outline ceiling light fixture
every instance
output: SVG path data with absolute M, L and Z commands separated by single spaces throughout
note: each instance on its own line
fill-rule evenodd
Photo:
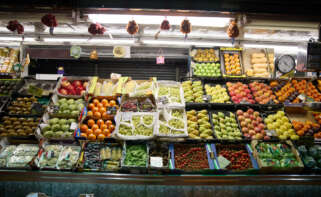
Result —
M 151 24 L 160 25 L 163 20 L 164 20 L 164 16 L 156 15 L 132 15 L 110 14 L 88 14 L 88 17 L 90 21 L 96 23 L 96 22 L 100 23 L 111 24 L 127 24 L 129 20 L 135 19 L 134 20 L 139 24 Z M 187 17 L 193 26 L 204 26 L 223 27 L 227 26 L 230 20 L 230 18 L 224 17 L 200 17 L 190 16 L 192 17 L 186 16 L 167 16 L 167 20 L 169 20 L 170 24 L 173 25 L 180 25 L 183 20 Z
M 197 41 L 174 41 L 156 40 L 143 40 L 144 45 L 145 44 L 156 45 L 164 45 L 173 46 L 177 45 L 182 46 L 205 46 L 209 47 L 218 46 L 232 46 L 232 44 L 227 42 L 209 42 L 211 41 L 206 42 L 202 41 L 203 42 Z

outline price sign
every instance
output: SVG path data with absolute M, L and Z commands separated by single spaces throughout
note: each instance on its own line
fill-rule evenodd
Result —
M 210 95 L 203 95 L 203 101 L 208 102 L 210 102 L 212 98 L 212 96 Z
M 231 162 L 229 160 L 222 156 L 218 156 L 218 162 L 219 164 L 221 169 L 225 169 Z
M 150 157 L 150 163 L 152 167 L 163 167 L 163 161 L 162 157 Z
M 156 64 L 164 64 L 165 62 L 165 57 L 163 56 L 159 56 L 157 57 L 156 58 Z

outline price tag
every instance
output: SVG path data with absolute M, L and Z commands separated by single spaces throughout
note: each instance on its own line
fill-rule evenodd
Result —
M 221 169 L 225 169 L 231 162 L 229 160 L 222 156 L 218 156 L 218 162 L 219 164 Z
M 271 137 L 272 136 L 276 136 L 276 132 L 273 130 L 266 130 L 266 135 Z
M 306 94 L 301 94 L 297 97 L 302 101 L 304 101 L 306 96 L 304 95 Z
M 203 101 L 210 102 L 212 98 L 212 96 L 210 95 L 203 95 Z
M 150 165 L 153 167 L 163 167 L 163 161 L 162 157 L 150 157 Z
M 77 127 L 79 125 L 77 123 L 73 122 L 70 126 L 70 130 L 74 131 Z
M 122 117 L 122 121 L 126 121 L 124 122 L 129 121 L 130 121 L 132 117 L 132 113 L 125 113 L 127 112 L 123 113 Z
M 162 96 L 158 98 L 159 103 L 162 103 L 164 105 L 168 103 L 168 98 L 166 96 Z
M 156 58 L 156 64 L 164 64 L 165 62 L 165 57 L 163 56 L 159 56 L 157 57 Z

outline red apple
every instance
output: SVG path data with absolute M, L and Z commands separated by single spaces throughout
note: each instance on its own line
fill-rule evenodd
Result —
M 241 110 L 237 110 L 236 113 L 238 116 L 242 115 L 243 113 L 243 111 Z
M 67 77 L 63 77 L 62 80 L 63 81 L 67 81 Z
M 255 111 L 254 113 L 253 111 L 253 114 L 255 117 L 259 117 L 259 112 Z
M 262 129 L 260 133 L 264 136 L 266 135 L 266 132 L 263 130 Z
M 60 88 L 59 91 L 60 94 L 64 95 L 68 95 L 68 91 L 66 89 L 62 88 Z
M 252 115 L 249 116 L 249 117 L 252 121 L 255 120 L 255 117 Z
M 255 111 L 253 109 L 249 108 L 247 111 L 247 113 L 251 114 Z
M 246 127 L 247 123 L 244 121 L 241 122 L 241 127 Z
M 66 88 L 71 85 L 69 81 L 66 80 L 61 82 L 61 86 L 64 88 Z
M 262 118 L 261 117 L 257 117 L 256 120 L 256 121 L 261 122 L 262 122 Z
M 86 89 L 88 85 L 88 82 L 84 82 L 83 85 L 84 89 Z
M 263 135 L 261 133 L 257 133 L 255 136 L 256 139 L 258 140 L 263 139 Z
M 249 132 L 248 128 L 244 127 L 242 129 L 243 134 L 244 133 L 248 133 Z
M 264 130 L 265 126 L 263 123 L 261 123 L 258 125 L 261 130 Z
M 260 133 L 261 131 L 259 127 L 255 127 L 254 129 L 256 133 Z
M 246 118 L 249 118 L 251 116 L 247 113 L 249 112 L 245 112 L 244 114 L 243 112 L 243 116 Z
M 244 116 L 243 115 L 239 115 L 238 117 L 239 121 L 241 121 L 245 120 Z
M 256 134 L 256 133 L 252 128 L 250 131 L 249 129 L 249 134 L 252 136 Z
M 78 80 L 76 80 L 72 82 L 72 85 L 75 87 L 81 86 L 82 88 L 82 82 Z

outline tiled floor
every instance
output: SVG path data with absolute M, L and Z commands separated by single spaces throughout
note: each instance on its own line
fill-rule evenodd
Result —
M 82 193 L 94 193 L 96 197 L 173 197 L 218 197 L 242 197 L 246 196 L 255 197 L 291 197 L 296 196 L 319 197 L 321 193 L 321 187 L 319 186 L 265 186 L 189 186 L 177 186 L 145 185 L 101 184 L 75 183 L 55 183 L 43 182 L 39 183 L 35 182 L 0 182 L 0 197 L 24 197 L 31 192 L 42 192 L 52 197 L 77 197 Z

